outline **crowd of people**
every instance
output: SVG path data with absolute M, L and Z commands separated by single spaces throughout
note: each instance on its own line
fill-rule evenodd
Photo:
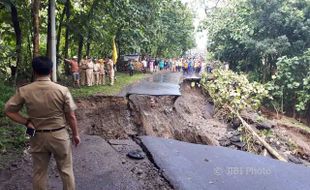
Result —
M 78 64 L 77 56 L 75 56 L 71 59 L 65 59 L 66 63 L 70 64 L 71 68 L 71 71 L 75 85 L 76 87 L 85 86 L 102 85 L 106 85 L 106 77 L 109 81 L 109 85 L 114 85 L 115 76 L 114 65 L 113 61 L 109 58 L 101 59 L 93 59 L 89 57 L 85 56 Z
M 185 74 L 200 73 L 202 66 L 203 61 L 202 59 L 194 58 L 176 58 L 172 59 L 149 59 L 148 61 L 144 60 L 142 62 L 145 71 L 154 72 L 160 71 L 163 70 L 168 70 L 174 72 L 182 72 Z
M 86 56 L 78 62 L 77 57 L 75 56 L 71 59 L 65 59 L 65 62 L 70 65 L 71 71 L 73 78 L 75 87 L 85 86 L 102 85 L 106 85 L 107 78 L 110 86 L 114 85 L 115 75 L 114 63 L 111 58 L 99 59 L 93 59 Z M 151 73 L 165 70 L 173 72 L 182 72 L 186 75 L 199 74 L 202 68 L 203 62 L 203 58 L 175 58 L 171 59 L 153 58 L 145 58 L 140 62 L 141 66 L 141 71 L 145 73 L 146 72 L 151 72 Z M 134 60 L 129 60 L 127 66 L 128 71 L 131 77 L 134 73 L 135 68 L 134 64 Z
M 143 67 L 142 71 L 145 72 L 152 72 L 150 73 L 157 72 L 163 70 L 168 70 L 174 72 L 182 72 L 185 74 L 189 74 L 200 73 L 203 63 L 203 59 L 199 58 L 183 58 L 165 59 L 155 58 L 157 59 L 149 58 L 147 59 L 143 59 L 141 63 Z M 128 66 L 129 74 L 132 75 L 133 73 L 134 67 L 132 61 L 130 60 L 128 64 Z

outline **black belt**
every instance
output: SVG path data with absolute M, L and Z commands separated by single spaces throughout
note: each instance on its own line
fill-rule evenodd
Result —
M 65 128 L 66 127 L 60 127 L 62 128 L 52 129 L 48 129 L 40 130 L 36 130 L 36 132 L 43 132 L 44 133 L 49 132 L 53 132 L 61 130 Z

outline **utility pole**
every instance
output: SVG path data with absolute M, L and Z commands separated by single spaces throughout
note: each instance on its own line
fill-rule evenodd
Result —
M 50 42 L 51 47 L 50 50 L 50 59 L 52 60 L 53 64 L 52 80 L 55 82 L 57 82 L 57 68 L 56 63 L 57 65 L 56 58 L 56 28 L 55 17 L 56 17 L 55 13 L 56 1 L 54 0 L 49 0 L 50 6 L 50 19 L 51 28 L 50 33 L 51 31 L 50 37 L 51 35 Z

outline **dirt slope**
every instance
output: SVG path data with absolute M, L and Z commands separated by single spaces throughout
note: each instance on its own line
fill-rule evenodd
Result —
M 80 101 L 79 106 L 81 108 L 78 113 L 81 123 L 85 125 L 85 129 L 88 134 L 101 136 L 106 139 L 125 139 L 140 135 L 146 135 L 177 139 L 183 141 L 194 143 L 214 145 L 219 145 L 241 150 L 249 151 L 241 140 L 241 132 L 232 128 L 224 122 L 213 117 L 213 106 L 209 103 L 207 98 L 203 93 L 200 88 L 196 87 L 192 88 L 188 82 L 181 83 L 181 90 L 182 96 L 159 96 L 131 95 L 127 98 L 116 97 L 96 96 Z M 302 130 L 297 130 L 296 128 L 282 125 L 272 121 L 276 126 L 270 130 L 265 138 L 271 145 L 290 161 L 295 163 L 308 165 L 310 156 L 309 137 L 309 132 Z M 257 144 L 258 153 L 263 154 L 263 147 Z M 267 132 L 256 130 L 263 135 Z

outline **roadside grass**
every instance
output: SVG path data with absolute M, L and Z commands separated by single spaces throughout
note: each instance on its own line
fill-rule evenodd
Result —
M 293 118 L 288 117 L 284 116 L 282 116 L 282 118 L 277 120 L 278 124 L 294 127 L 298 129 L 304 130 L 305 131 L 310 134 L 310 126 L 307 126 L 307 125 L 300 122 Z
M 106 78 L 106 85 L 92 86 L 91 87 L 83 86 L 80 88 L 70 88 L 70 92 L 71 92 L 73 97 L 75 98 L 86 97 L 92 95 L 98 94 L 111 95 L 115 95 L 119 94 L 122 90 L 123 88 L 140 80 L 148 76 L 147 74 L 137 73 L 136 72 L 133 76 L 129 76 L 129 74 L 125 73 L 118 73 L 117 71 L 116 76 L 116 81 L 115 81 L 113 86 L 108 85 L 108 81 Z
M 4 84 L 2 80 L 0 80 L 0 90 L 1 94 L 0 99 L 0 169 L 6 167 L 8 163 L 9 163 L 20 155 L 25 145 L 26 139 L 25 132 L 25 128 L 12 122 L 5 116 L 4 111 L 4 106 L 6 102 L 14 93 L 14 88 L 8 85 Z

